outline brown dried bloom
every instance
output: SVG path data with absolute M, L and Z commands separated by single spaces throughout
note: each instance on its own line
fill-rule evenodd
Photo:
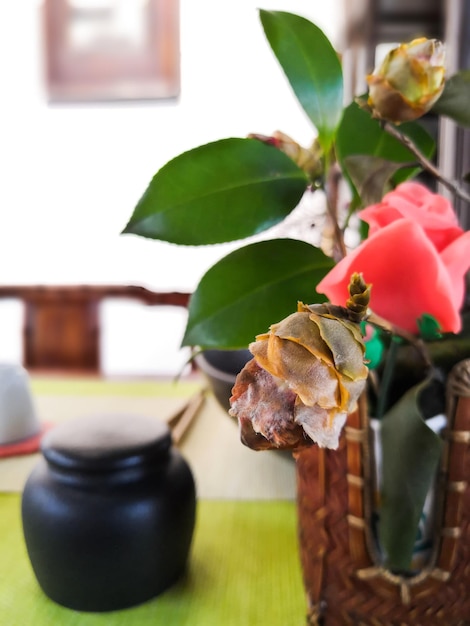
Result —
M 249 347 L 254 357 L 238 376 L 232 393 L 230 414 L 238 418 L 243 442 L 254 449 L 279 448 L 297 449 L 314 442 L 322 447 L 337 448 L 340 434 L 348 413 L 354 409 L 367 380 L 368 370 L 364 363 L 364 344 L 359 325 L 351 319 L 348 308 L 334 307 L 327 304 L 307 306 L 299 302 L 298 311 L 278 323 L 271 326 L 269 332 L 258 336 Z M 350 303 L 362 298 L 362 311 L 367 309 L 363 296 L 370 290 L 362 281 L 364 288 L 359 295 L 351 293 Z M 360 277 L 356 274 L 354 286 Z

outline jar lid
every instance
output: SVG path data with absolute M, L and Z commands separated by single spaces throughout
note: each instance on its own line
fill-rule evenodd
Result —
M 41 440 L 41 451 L 48 462 L 63 469 L 86 471 L 111 471 L 150 464 L 166 457 L 172 444 L 171 433 L 167 423 L 159 419 L 138 415 L 105 414 L 101 415 L 80 417 L 63 423 L 53 428 Z

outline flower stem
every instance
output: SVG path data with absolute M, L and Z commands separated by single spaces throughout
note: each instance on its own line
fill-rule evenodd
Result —
M 416 349 L 424 363 L 426 369 L 432 368 L 432 361 L 429 352 L 425 343 L 414 335 L 398 327 L 369 310 L 368 314 L 366 318 L 369 323 L 392 334 L 389 351 L 379 389 L 376 414 L 377 419 L 381 419 L 385 413 L 387 406 L 389 396 L 390 388 L 397 359 L 398 349 L 405 340 Z
M 380 420 L 384 415 L 388 406 L 388 401 L 396 363 L 398 350 L 403 341 L 402 338 L 396 335 L 392 335 L 390 346 L 387 357 L 381 382 L 380 383 L 378 398 L 376 412 L 376 418 Z
M 470 195 L 466 193 L 456 181 L 452 181 L 445 177 L 435 166 L 432 162 L 423 155 L 411 139 L 402 133 L 393 125 L 385 121 L 383 125 L 384 130 L 410 150 L 417 159 L 420 165 L 431 174 L 440 182 L 455 195 L 468 202 L 470 202 Z
M 329 218 L 330 218 L 333 228 L 333 256 L 337 262 L 338 261 L 346 256 L 347 252 L 344 240 L 343 232 L 340 227 L 338 220 L 338 187 L 341 177 L 341 173 L 336 163 L 334 164 L 327 170 L 326 191 L 326 204 Z
M 424 342 L 411 333 L 393 324 L 369 310 L 368 314 L 365 318 L 368 322 L 410 343 L 417 351 L 420 355 L 426 368 L 432 367 L 432 361 L 427 348 Z

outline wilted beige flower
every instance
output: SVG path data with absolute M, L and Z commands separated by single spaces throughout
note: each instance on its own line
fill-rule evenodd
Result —
M 283 152 L 288 156 L 313 180 L 322 175 L 323 169 L 322 150 L 318 140 L 314 140 L 310 148 L 305 148 L 289 136 L 281 131 L 275 131 L 272 136 L 268 136 L 257 134 L 250 134 L 249 137 L 257 139 L 263 142 L 274 146 Z
M 420 38 L 414 40 L 408 44 L 402 44 L 389 52 L 379 67 L 367 79 L 369 90 L 368 104 L 372 109 L 375 116 L 395 123 L 399 123 L 416 119 L 425 114 L 437 100 L 443 91 L 445 80 L 445 50 L 442 43 L 434 39 Z
M 242 441 L 254 449 L 262 449 L 270 447 L 295 449 L 316 442 L 320 447 L 337 448 L 340 434 L 348 413 L 354 409 L 358 398 L 365 386 L 368 370 L 364 363 L 364 344 L 359 325 L 344 316 L 336 316 L 336 312 L 348 310 L 322 305 L 307 306 L 299 302 L 298 310 L 279 323 L 272 325 L 269 332 L 258 336 L 249 347 L 254 357 L 238 376 L 232 393 L 230 414 L 238 418 L 240 424 Z

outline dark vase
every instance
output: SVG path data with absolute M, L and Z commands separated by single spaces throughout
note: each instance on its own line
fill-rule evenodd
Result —
M 195 524 L 196 503 L 194 479 L 188 464 L 173 446 L 168 426 L 162 421 L 141 416 L 103 415 L 70 421 L 51 430 L 42 440 L 43 457 L 29 476 L 22 496 L 22 516 L 25 541 L 31 563 L 39 584 L 47 596 L 59 604 L 76 610 L 97 612 L 121 609 L 141 603 L 155 597 L 176 582 L 185 571 Z
M 236 376 L 253 356 L 248 349 L 226 350 L 220 350 L 214 349 L 200 352 L 195 358 L 196 363 L 207 379 L 216 399 L 223 408 L 228 411 L 230 407 L 229 401 Z

